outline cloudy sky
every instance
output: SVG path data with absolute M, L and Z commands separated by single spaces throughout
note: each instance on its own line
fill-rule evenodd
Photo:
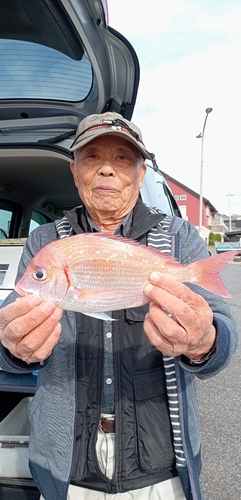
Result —
M 109 24 L 123 34 L 133 44 L 139 59 L 141 71 L 140 85 L 133 120 L 141 128 L 147 149 L 155 153 L 159 168 L 198 193 L 200 188 L 201 139 L 195 138 L 203 129 L 206 107 L 214 108 L 207 120 L 203 144 L 204 173 L 203 182 L 203 193 L 220 213 L 241 213 L 241 70 L 240 66 L 241 54 L 241 0 L 151 0 L 140 2 L 140 0 L 108 0 L 109 10 Z

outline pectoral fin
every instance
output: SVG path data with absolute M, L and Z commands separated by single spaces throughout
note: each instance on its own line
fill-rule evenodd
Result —
M 113 318 L 106 313 L 104 312 L 96 312 L 92 313 L 84 313 L 85 315 L 96 318 L 96 319 L 100 319 L 104 321 L 118 321 L 118 320 Z

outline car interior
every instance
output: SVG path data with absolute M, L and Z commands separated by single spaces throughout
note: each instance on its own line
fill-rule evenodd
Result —
M 0 187 L 0 227 L 3 233 L 0 237 L 15 238 L 23 238 L 27 237 L 34 226 L 34 221 L 40 225 L 44 223 L 49 222 L 61 217 L 64 209 L 72 208 L 80 203 L 78 193 L 73 181 L 72 175 L 69 167 L 70 157 L 67 150 L 59 148 L 49 150 L 44 147 L 37 147 L 32 145 L 28 147 L 24 146 L 8 149 L 0 149 L 1 176 Z M 12 218 L 5 221 L 1 214 L 3 210 L 10 212 Z

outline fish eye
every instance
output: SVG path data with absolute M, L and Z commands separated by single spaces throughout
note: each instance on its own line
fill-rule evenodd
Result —
M 33 278 L 38 281 L 45 281 L 47 277 L 47 272 L 44 270 L 38 270 L 33 273 Z

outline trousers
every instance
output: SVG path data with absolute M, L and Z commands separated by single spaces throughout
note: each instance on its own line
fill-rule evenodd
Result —
M 174 478 L 146 487 L 129 491 L 124 493 L 110 494 L 81 487 L 70 484 L 68 491 L 67 500 L 186 500 L 179 477 L 174 477 Z M 109 433 L 107 434 L 99 430 L 96 449 L 99 465 L 103 473 L 110 479 L 113 477 L 115 464 L 115 434 Z M 40 500 L 45 500 L 41 495 Z

